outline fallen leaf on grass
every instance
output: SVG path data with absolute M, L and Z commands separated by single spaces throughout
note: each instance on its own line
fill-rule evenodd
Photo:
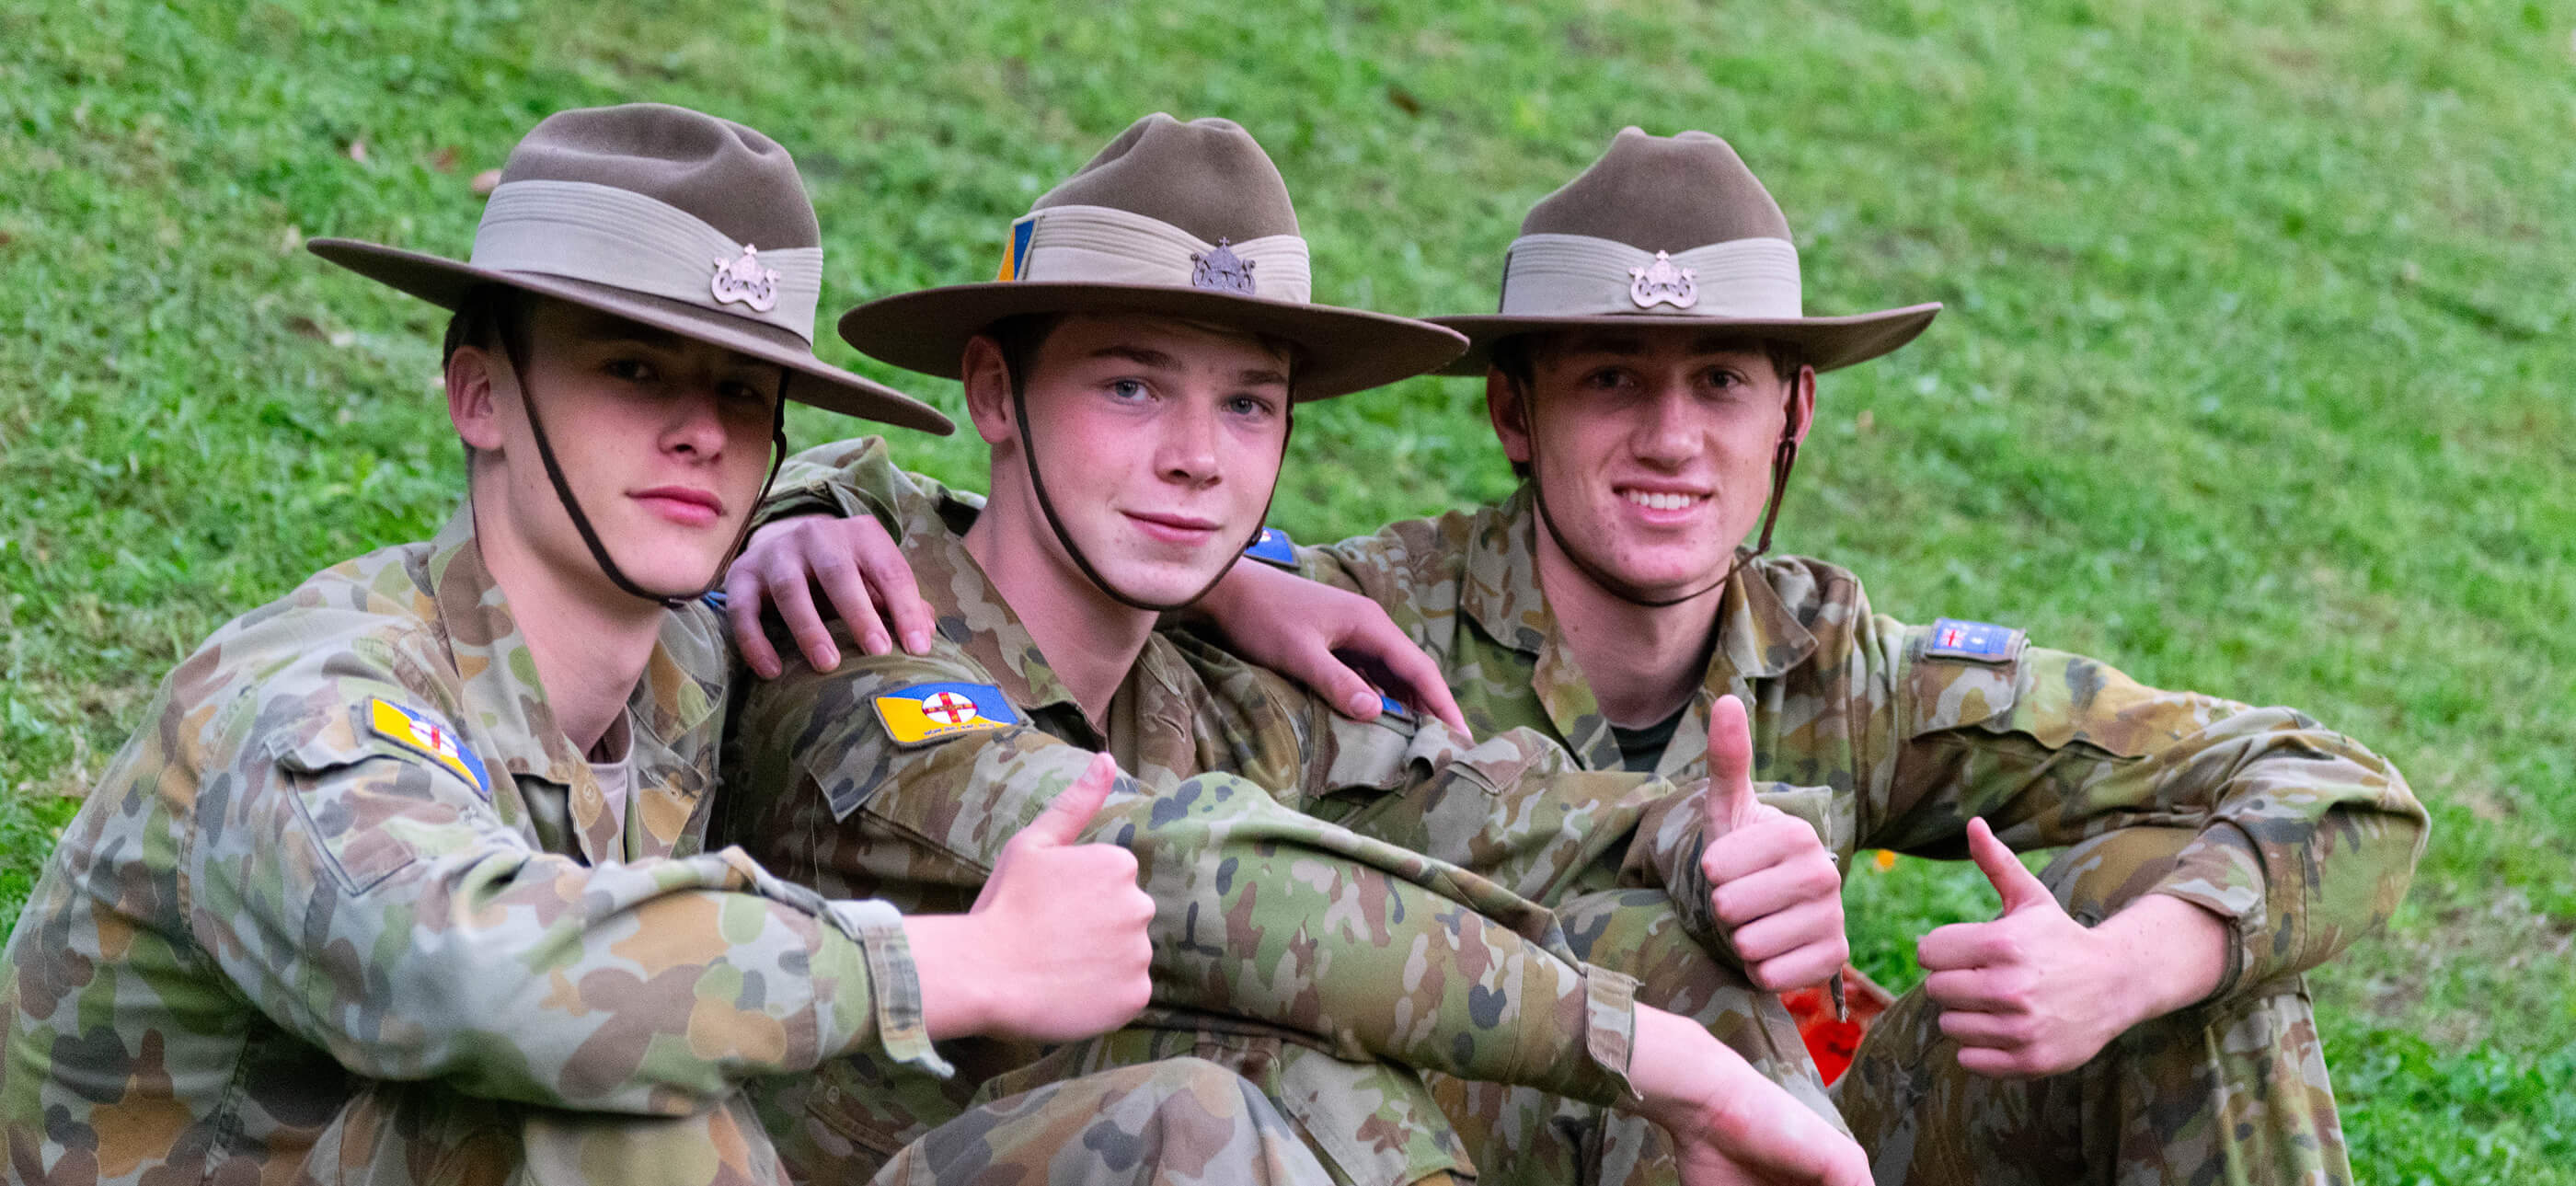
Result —
M 365 141 L 361 138 L 352 140 L 346 147 L 344 151 L 346 156 L 353 161 L 362 164 L 366 163 L 369 158 Z
M 1391 84 L 1387 88 L 1387 99 L 1395 106 L 1409 116 L 1420 116 L 1424 106 L 1419 98 L 1401 85 Z
M 289 225 L 284 230 L 280 238 L 279 248 L 280 254 L 291 254 L 302 246 L 304 238 L 298 226 Z
M 488 196 L 496 189 L 501 177 L 501 170 L 496 168 L 482 171 L 473 177 L 469 186 L 477 196 Z
M 310 316 L 298 314 L 288 318 L 286 324 L 290 331 L 300 336 L 327 343 L 335 347 L 346 347 L 354 341 L 354 332 L 328 329 Z
M 427 165 L 434 170 L 443 174 L 454 173 L 460 157 L 459 150 L 453 146 L 445 146 L 430 154 L 426 161 Z

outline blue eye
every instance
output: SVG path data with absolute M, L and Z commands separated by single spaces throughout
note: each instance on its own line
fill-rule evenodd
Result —
M 1148 393 L 1146 386 L 1143 382 L 1133 379 L 1119 379 L 1111 382 L 1108 389 L 1110 394 L 1115 398 L 1124 401 L 1143 399 Z

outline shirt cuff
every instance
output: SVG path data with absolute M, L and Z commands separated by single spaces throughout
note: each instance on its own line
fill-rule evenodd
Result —
M 836 900 L 829 903 L 829 916 L 837 927 L 862 947 L 868 967 L 880 1040 L 888 1057 L 916 1065 L 942 1079 L 954 1076 L 954 1068 L 939 1055 L 928 1036 L 923 1016 L 922 990 L 899 912 L 889 903 L 879 900 Z
M 1637 980 L 1625 974 L 1586 965 L 1583 969 L 1586 992 L 1587 1021 L 1586 1050 L 1592 1060 L 1608 1073 L 1628 1102 L 1640 1099 L 1630 1076 L 1635 1043 L 1636 1016 L 1635 995 Z

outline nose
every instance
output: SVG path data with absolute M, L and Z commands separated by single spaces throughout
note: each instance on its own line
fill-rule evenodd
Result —
M 675 400 L 662 434 L 661 445 L 666 452 L 709 463 L 721 457 L 729 442 L 729 434 L 721 409 L 721 398 L 710 384 L 698 384 Z
M 1203 400 L 1175 400 L 1171 413 L 1158 418 L 1160 437 L 1156 461 L 1157 471 L 1165 480 L 1196 487 L 1212 484 L 1219 476 L 1217 449 L 1218 420 L 1215 408 Z
M 1687 377 L 1673 376 L 1660 383 L 1639 413 L 1640 417 L 1631 436 L 1631 447 L 1639 458 L 1653 464 L 1676 466 L 1688 460 L 1698 448 L 1700 439 L 1696 402 Z

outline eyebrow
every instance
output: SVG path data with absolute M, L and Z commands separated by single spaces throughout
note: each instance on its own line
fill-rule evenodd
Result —
M 1152 369 L 1175 371 L 1183 369 L 1181 362 L 1171 354 L 1147 347 L 1123 344 L 1113 344 L 1096 350 L 1089 356 L 1095 359 L 1119 359 Z M 1289 381 L 1284 371 L 1268 368 L 1249 368 L 1238 373 L 1236 383 L 1249 386 L 1275 385 L 1285 387 Z
M 1164 352 L 1145 347 L 1120 344 L 1113 344 L 1094 351 L 1090 357 L 1120 359 L 1151 368 L 1169 370 L 1181 369 L 1178 360 Z

